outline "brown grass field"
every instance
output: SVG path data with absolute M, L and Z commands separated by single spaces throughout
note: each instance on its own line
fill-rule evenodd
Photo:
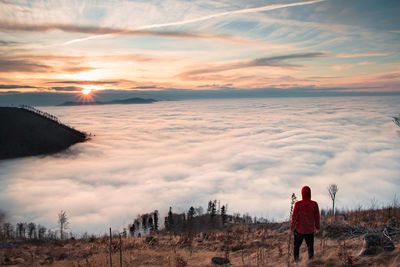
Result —
M 122 260 L 123 266 L 212 266 L 211 258 L 217 256 L 223 257 L 228 256 L 233 266 L 287 266 L 287 243 L 289 231 L 280 233 L 274 230 L 239 227 L 235 231 L 210 233 L 206 238 L 190 235 L 155 235 L 151 237 L 130 237 L 122 239 Z M 43 243 L 37 243 L 31 242 L 18 245 L 14 248 L 1 250 L 2 266 L 109 266 L 109 239 L 106 237 L 89 240 L 77 240 L 51 241 Z M 363 236 L 345 240 L 335 240 L 316 236 L 315 243 L 315 257 L 310 262 L 307 258 L 306 245 L 303 244 L 300 253 L 301 261 L 295 264 L 291 263 L 295 266 L 400 266 L 400 253 L 399 244 L 397 240 L 395 251 L 389 253 L 385 252 L 373 257 L 366 256 L 362 257 L 358 255 L 363 245 Z M 113 251 L 112 256 L 113 266 L 120 266 L 119 239 L 114 239 L 113 244 Z
M 145 237 L 130 237 L 122 238 L 122 266 L 212 266 L 211 257 L 228 257 L 233 266 L 288 266 L 288 240 L 290 233 L 287 223 L 263 224 L 232 224 L 225 230 L 217 230 L 212 232 L 196 234 L 185 233 L 173 235 L 162 231 Z M 308 260 L 305 243 L 301 246 L 299 262 L 294 263 L 291 256 L 289 263 L 292 266 L 400 266 L 400 235 L 396 234 L 393 239 L 396 247 L 394 251 L 381 253 L 375 256 L 358 256 L 363 246 L 363 240 L 364 234 L 342 234 L 348 226 L 355 227 L 373 226 L 380 227 L 387 222 L 379 223 L 375 220 L 384 220 L 379 214 L 383 211 L 376 210 L 371 214 L 363 214 L 349 213 L 344 216 L 338 215 L 333 223 L 333 218 L 324 218 L 322 231 L 316 235 L 314 244 L 315 256 L 313 260 Z M 0 251 L 1 266 L 110 266 L 109 255 L 109 236 L 97 238 L 41 241 L 15 240 L 3 241 Z M 119 238 L 114 236 L 112 244 L 112 266 L 120 266 Z M 355 222 L 359 218 L 369 219 Z M 340 237 L 331 237 L 338 233 Z

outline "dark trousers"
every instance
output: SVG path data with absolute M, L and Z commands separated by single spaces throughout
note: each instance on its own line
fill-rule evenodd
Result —
M 308 249 L 308 253 L 309 259 L 313 258 L 314 252 L 314 233 L 310 234 L 301 234 L 295 231 L 294 232 L 294 259 L 297 260 L 299 259 L 299 250 L 301 245 L 303 241 L 303 239 L 305 239 Z

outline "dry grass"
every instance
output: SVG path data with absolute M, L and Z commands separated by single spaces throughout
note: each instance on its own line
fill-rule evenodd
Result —
M 155 235 L 151 238 L 139 237 L 123 239 L 123 266 L 211 266 L 211 258 L 217 256 L 223 257 L 228 255 L 231 262 L 234 266 L 286 266 L 287 239 L 289 232 L 279 232 L 274 230 L 253 228 L 238 226 L 232 231 L 212 233 L 204 237 L 183 235 L 176 236 L 162 235 Z M 98 238 L 93 240 L 76 240 L 56 241 L 44 243 L 26 243 L 14 248 L 1 250 L 2 266 L 9 264 L 19 266 L 109 266 L 108 238 Z M 362 236 L 350 240 L 340 241 L 316 237 L 315 242 L 315 259 L 308 261 L 306 247 L 303 243 L 300 254 L 300 261 L 292 266 L 400 266 L 400 256 L 399 243 L 397 242 L 395 251 L 390 253 L 384 253 L 374 257 L 359 257 L 358 255 L 362 248 Z M 113 266 L 119 266 L 118 240 L 114 240 Z
M 239 224 L 231 225 L 228 230 L 211 232 L 204 234 L 183 234 L 174 236 L 166 234 L 156 234 L 149 237 L 130 237 L 122 239 L 122 258 L 123 266 L 167 266 L 171 267 L 196 266 L 212 266 L 211 257 L 228 257 L 233 266 L 287 266 L 288 237 L 289 233 L 288 227 L 287 223 L 258 225 Z M 109 241 L 108 237 L 75 240 L 31 241 L 9 241 L 0 243 L 0 266 L 97 266 L 109 266 Z M 330 234 L 326 232 L 315 236 L 315 256 L 313 260 L 308 260 L 305 243 L 300 249 L 300 261 L 296 263 L 290 262 L 291 266 L 400 266 L 400 237 L 398 233 L 394 238 L 396 247 L 394 251 L 382 253 L 372 257 L 359 257 L 363 244 L 363 234 L 343 236 L 348 239 L 327 238 Z M 344 232 L 346 225 L 350 227 L 381 227 L 394 219 L 399 220 L 400 208 L 389 210 L 385 209 L 349 212 L 337 216 L 336 221 L 331 228 L 339 232 Z M 119 239 L 115 238 L 112 245 L 112 258 L 113 266 L 120 266 L 119 245 Z M 324 216 L 323 225 L 327 225 L 335 219 Z
M 337 212 L 336 220 L 344 221 L 349 224 L 359 226 L 363 226 L 375 228 L 380 227 L 384 225 L 390 225 L 393 220 L 400 222 L 400 207 L 388 206 L 390 207 L 386 207 L 377 209 L 364 209 L 364 210 L 360 208 L 355 210 L 349 211 L 341 211 Z M 332 217 L 326 219 L 331 220 L 334 218 Z

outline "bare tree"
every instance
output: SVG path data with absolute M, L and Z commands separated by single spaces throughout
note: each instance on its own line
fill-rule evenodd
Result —
M 290 231 L 289 234 L 287 246 L 288 246 L 287 259 L 287 266 L 290 267 L 291 263 L 290 261 L 291 257 L 292 249 L 292 236 L 294 232 Z M 291 206 L 290 211 L 289 220 L 292 220 L 292 217 L 295 203 L 297 202 L 297 198 L 295 194 L 296 193 L 292 193 L 291 200 Z
M 198 208 L 195 208 L 195 214 L 199 216 L 202 216 L 204 212 L 203 207 L 199 206 Z M 227 211 L 227 208 L 226 209 Z
M 338 188 L 337 184 L 330 184 L 327 189 L 328 189 L 328 191 L 332 200 L 332 211 L 334 215 L 335 213 L 335 203 L 336 193 L 338 192 Z
M 32 222 L 27 225 L 28 229 L 28 235 L 29 239 L 33 239 L 34 237 L 36 240 L 36 224 Z
M 66 214 L 66 211 L 61 210 L 59 214 L 58 215 L 58 222 L 60 226 L 60 239 L 63 239 L 63 231 L 68 227 L 69 221 L 68 223 L 68 218 Z
M 25 223 L 24 223 L 20 222 L 22 223 L 17 223 L 17 233 L 19 238 L 21 239 L 25 239 L 26 228 L 27 224 Z
M 3 228 L 4 234 L 6 239 L 10 239 L 12 237 L 13 231 L 13 226 L 9 223 L 8 222 L 3 224 Z
M 43 226 L 39 224 L 37 227 L 38 231 L 37 229 L 38 233 L 38 237 L 41 241 L 42 240 L 45 238 L 46 230 L 47 230 L 46 227 Z
M 0 210 L 0 223 L 4 223 L 3 222 L 5 218 L 5 213 L 4 212 Z

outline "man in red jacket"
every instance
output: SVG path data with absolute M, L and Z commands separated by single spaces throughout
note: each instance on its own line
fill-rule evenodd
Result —
M 308 186 L 304 186 L 301 191 L 302 195 L 302 200 L 295 203 L 295 204 L 291 220 L 291 230 L 294 230 L 294 258 L 296 262 L 299 258 L 299 250 L 302 243 L 305 238 L 308 249 L 308 253 L 309 259 L 312 259 L 314 254 L 314 229 L 319 232 L 320 226 L 320 219 L 319 208 L 317 202 L 311 200 L 311 190 Z

